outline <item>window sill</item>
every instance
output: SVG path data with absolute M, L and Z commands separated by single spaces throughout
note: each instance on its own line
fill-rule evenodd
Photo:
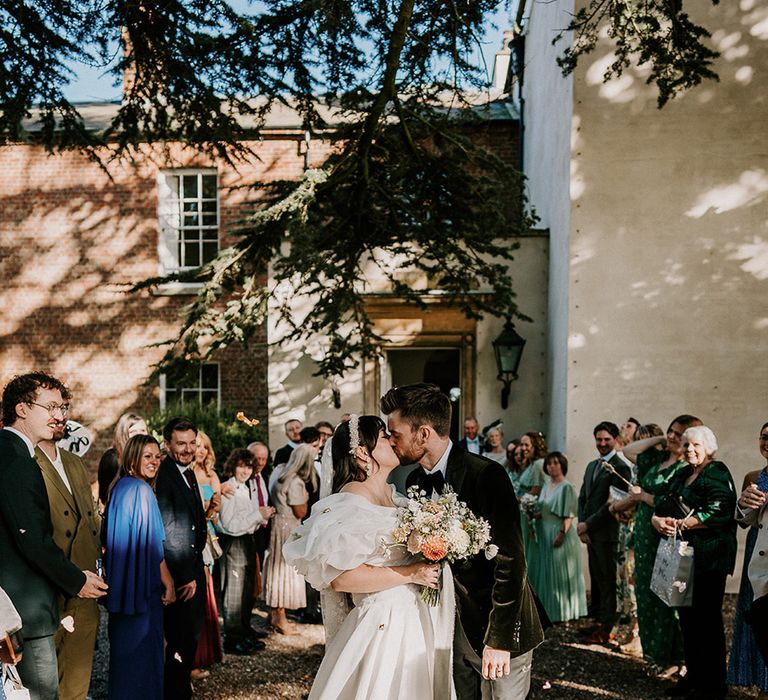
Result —
M 203 283 L 193 282 L 180 282 L 174 281 L 160 284 L 152 289 L 152 293 L 157 296 L 173 296 L 196 295 L 202 287 Z

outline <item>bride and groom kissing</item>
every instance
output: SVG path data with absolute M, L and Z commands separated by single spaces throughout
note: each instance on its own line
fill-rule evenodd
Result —
M 428 700 L 491 700 L 523 700 L 529 691 L 532 651 L 543 639 L 543 631 L 527 576 L 517 501 L 505 470 L 496 462 L 466 452 L 450 440 L 451 401 L 433 384 L 415 384 L 391 389 L 380 402 L 388 423 L 375 416 L 354 416 L 337 428 L 331 441 L 332 493 L 314 506 L 310 518 L 295 531 L 283 549 L 285 557 L 324 597 L 323 614 L 326 627 L 326 652 L 309 695 L 310 700 Z M 416 464 L 406 479 L 406 486 L 417 484 L 430 496 L 436 496 L 447 483 L 474 514 L 488 520 L 498 553 L 491 561 L 481 554 L 454 564 L 452 575 L 440 576 L 440 566 L 387 544 L 397 524 L 397 507 L 408 503 L 387 480 L 399 464 Z M 419 595 L 420 585 L 440 589 L 440 604 L 432 608 Z M 323 479 L 328 479 L 331 465 L 324 458 Z

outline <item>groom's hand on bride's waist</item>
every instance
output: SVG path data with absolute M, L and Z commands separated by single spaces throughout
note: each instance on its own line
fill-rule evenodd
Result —
M 483 650 L 482 663 L 482 678 L 490 680 L 495 680 L 504 676 L 508 676 L 510 672 L 510 652 L 507 650 L 496 649 L 492 647 L 485 646 Z

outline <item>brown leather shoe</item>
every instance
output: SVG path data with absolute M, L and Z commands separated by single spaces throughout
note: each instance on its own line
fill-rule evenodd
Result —
M 582 641 L 587 644 L 598 644 L 603 645 L 607 644 L 612 640 L 613 636 L 610 631 L 600 628 L 595 630 L 589 635 L 585 637 Z

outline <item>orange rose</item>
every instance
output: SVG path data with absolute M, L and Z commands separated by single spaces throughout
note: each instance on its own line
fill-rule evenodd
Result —
M 443 539 L 437 536 L 428 536 L 422 543 L 420 552 L 427 558 L 432 561 L 438 561 L 444 558 L 447 553 L 447 547 Z

